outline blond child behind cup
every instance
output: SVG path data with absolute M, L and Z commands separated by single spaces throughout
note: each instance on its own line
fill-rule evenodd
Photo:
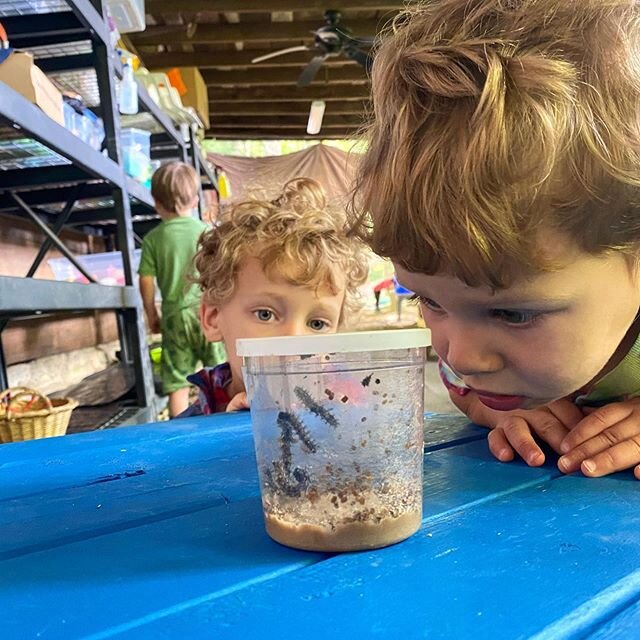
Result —
M 343 322 L 346 308 L 355 300 L 357 289 L 366 279 L 368 262 L 361 242 L 347 236 L 344 214 L 328 208 L 320 185 L 311 179 L 299 178 L 286 184 L 281 194 L 274 201 L 251 199 L 233 205 L 219 220 L 218 225 L 202 237 L 195 260 L 198 283 L 202 292 L 200 319 L 203 332 L 209 341 L 224 341 L 229 361 L 212 369 L 204 369 L 189 379 L 200 387 L 200 399 L 182 416 L 197 415 L 248 408 L 240 361 L 235 349 L 236 339 L 336 332 Z

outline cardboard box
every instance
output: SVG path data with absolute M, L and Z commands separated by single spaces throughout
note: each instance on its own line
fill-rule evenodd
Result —
M 180 67 L 179 69 L 183 84 L 186 88 L 186 92 L 181 96 L 183 105 L 193 107 L 204 124 L 206 129 L 210 128 L 208 94 L 208 90 L 205 82 L 200 72 L 197 67 Z M 165 68 L 163 69 L 154 69 L 154 71 L 160 71 L 166 73 L 172 69 Z
M 27 99 L 41 108 L 45 113 L 59 124 L 64 126 L 63 103 L 62 94 L 40 69 L 35 65 L 31 54 L 24 52 L 18 52 L 14 51 L 5 61 L 0 64 L 0 80 L 21 94 Z

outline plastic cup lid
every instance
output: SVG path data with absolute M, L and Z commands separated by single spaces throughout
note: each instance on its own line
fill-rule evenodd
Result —
M 273 356 L 310 355 L 320 353 L 342 353 L 365 352 L 400 349 L 426 347 L 431 345 L 430 332 L 425 329 L 400 329 L 392 330 L 297 336 L 288 336 L 264 338 L 240 339 L 236 340 L 236 351 L 238 356 Z

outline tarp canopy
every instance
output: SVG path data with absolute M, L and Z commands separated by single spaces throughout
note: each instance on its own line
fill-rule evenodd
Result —
M 346 152 L 334 147 L 323 144 L 319 144 L 297 152 L 280 156 L 271 156 L 255 158 L 231 156 L 209 153 L 208 160 L 224 170 L 231 185 L 231 200 L 240 199 L 255 191 L 264 191 L 268 197 L 274 197 L 286 181 L 299 177 L 313 178 L 323 186 L 331 203 L 337 205 L 344 205 L 350 196 L 356 169 L 360 154 Z

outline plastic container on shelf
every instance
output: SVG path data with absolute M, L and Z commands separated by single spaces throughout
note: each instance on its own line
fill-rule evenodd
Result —
M 90 145 L 92 140 L 93 129 L 92 122 L 82 113 L 79 118 L 80 124 L 79 128 L 80 132 L 79 136 L 86 144 Z
M 75 111 L 67 102 L 63 102 L 63 110 L 64 124 L 65 128 L 71 131 L 74 123 L 74 119 Z
M 120 33 L 128 33 L 144 31 L 146 26 L 145 4 L 144 0 L 107 0 L 106 4 L 113 19 Z
M 382 547 L 406 539 L 420 527 L 422 512 L 424 368 L 429 335 L 425 330 L 395 330 L 389 331 L 237 340 L 237 353 L 245 359 L 243 371 L 248 393 L 266 530 L 274 540 L 292 547 L 321 551 L 349 551 Z
M 137 114 L 139 109 L 138 100 L 138 86 L 134 77 L 131 65 L 127 63 L 123 67 L 123 76 L 120 84 L 119 99 L 119 109 L 121 114 L 128 114 L 132 115 Z
M 98 151 L 101 149 L 105 136 L 104 121 L 90 110 L 88 108 L 84 113 L 84 117 L 89 124 L 86 142 L 93 148 Z
M 75 135 L 79 137 L 80 133 L 80 122 L 79 118 L 81 117 L 71 105 L 66 102 L 63 102 L 63 108 L 64 124 L 65 128 L 71 132 Z
M 144 68 L 136 72 L 136 77 L 145 87 L 154 100 L 169 116 L 175 123 L 183 123 L 190 125 L 194 122 L 194 118 L 185 108 L 179 93 L 171 84 L 166 73 L 156 72 L 150 72 Z
M 121 138 L 124 169 L 127 174 L 145 185 L 150 185 L 151 171 L 150 143 L 151 133 L 137 128 L 125 128 L 121 130 Z
M 95 115 L 91 110 L 84 108 L 83 112 L 79 113 L 70 102 L 66 101 L 63 104 L 64 125 L 67 129 L 86 143 L 96 150 L 100 151 L 105 135 L 104 124 L 101 118 Z
M 75 257 L 85 270 L 92 275 L 97 282 L 104 285 L 121 286 L 125 285 L 123 261 L 121 251 L 90 254 Z M 67 258 L 55 258 L 47 260 L 57 281 L 62 281 L 80 283 L 88 283 L 87 279 L 79 272 Z M 136 272 L 140 261 L 141 249 L 136 249 L 133 256 L 134 272 Z

